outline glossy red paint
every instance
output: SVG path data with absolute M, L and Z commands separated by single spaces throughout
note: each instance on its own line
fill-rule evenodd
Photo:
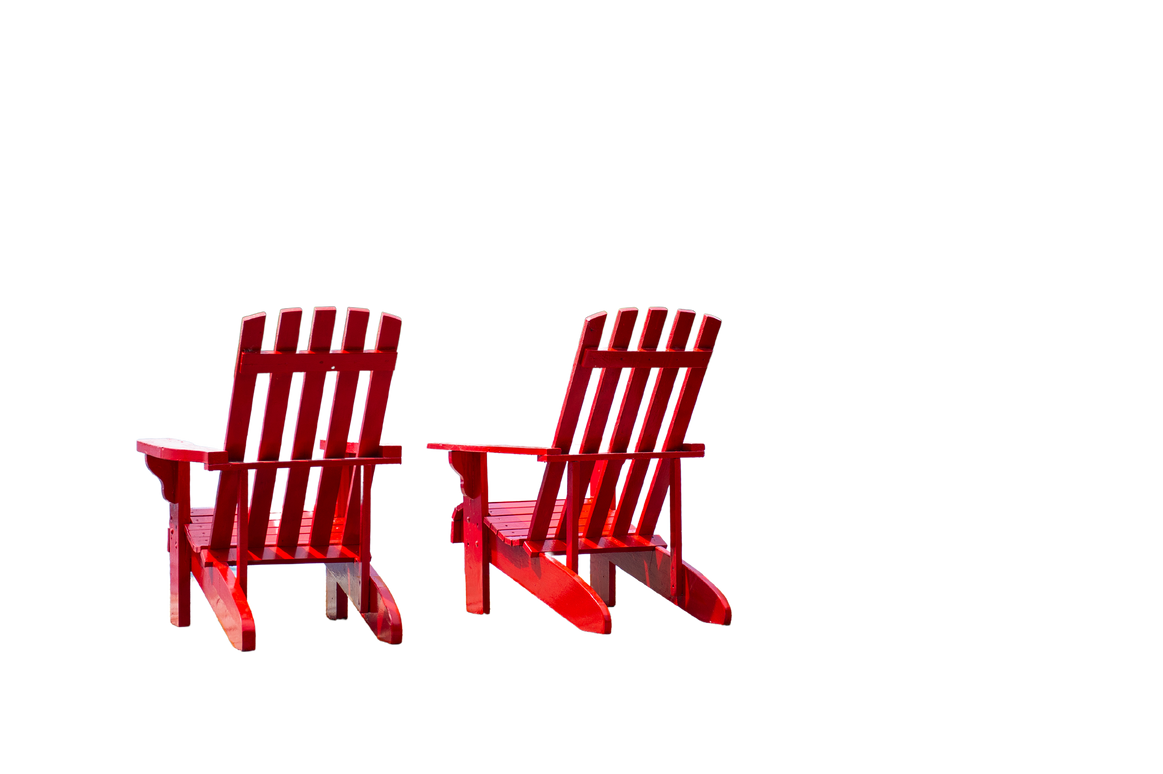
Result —
M 346 618 L 349 599 L 379 639 L 394 644 L 403 640 L 399 611 L 390 591 L 370 564 L 369 539 L 372 477 L 377 465 L 401 463 L 401 448 L 379 444 L 397 350 L 401 320 L 382 314 L 374 350 L 364 351 L 370 313 L 365 309 L 348 308 L 341 349 L 330 351 L 336 312 L 332 307 L 315 308 L 307 351 L 296 352 L 302 315 L 301 309 L 281 310 L 273 351 L 261 351 L 265 314 L 243 318 L 225 440 L 220 450 L 167 438 L 138 440 L 137 449 L 145 455 L 147 467 L 161 481 L 163 497 L 170 503 L 171 621 L 175 626 L 189 626 L 190 577 L 196 579 L 233 646 L 243 651 L 255 649 L 255 623 L 246 598 L 248 567 L 260 564 L 320 563 L 325 565 L 326 614 L 333 619 Z M 190 465 L 194 461 L 219 474 L 218 494 L 213 508 L 190 508 Z M 257 377 L 266 374 L 270 379 L 256 460 L 244 460 Z M 280 458 L 291 380 L 294 373 L 303 373 L 303 385 L 289 459 Z M 337 374 L 325 438 L 320 441 L 323 459 L 312 458 L 327 372 Z M 359 374 L 369 370 L 369 385 L 358 441 L 348 441 Z M 313 510 L 303 511 L 310 468 L 322 469 Z M 282 512 L 271 512 L 276 476 L 281 469 L 288 471 Z
M 489 613 L 489 566 L 496 566 L 582 630 L 610 633 L 609 607 L 615 604 L 616 566 L 700 620 L 729 625 L 732 611 L 722 592 L 682 559 L 681 459 L 705 456 L 705 446 L 683 440 L 722 322 L 705 314 L 692 349 L 685 348 L 696 317 L 688 309 L 675 312 L 666 347 L 659 351 L 667 310 L 653 307 L 646 312 L 637 348 L 629 349 L 638 310 L 621 308 L 616 316 L 607 349 L 599 349 L 606 313 L 595 314 L 586 319 L 553 441 L 546 447 L 475 445 L 432 443 L 427 448 L 448 451 L 451 467 L 460 476 L 463 501 L 453 510 L 452 543 L 464 542 L 467 609 L 475 613 Z M 492 453 L 532 455 L 545 464 L 541 486 L 534 501 L 488 502 L 487 454 Z M 600 373 L 585 428 L 575 451 L 571 451 L 591 376 L 596 369 Z M 629 372 L 606 451 L 599 451 L 623 369 Z M 670 546 L 654 532 L 665 499 L 669 495 Z M 660 448 L 656 450 L 673 389 L 682 370 L 686 371 Z M 577 575 L 579 554 L 590 554 L 590 586 Z M 643 400 L 652 368 L 658 372 L 653 391 L 643 411 Z M 629 464 L 620 495 L 615 499 L 620 473 Z M 641 428 L 632 452 L 629 447 L 640 416 Z M 558 499 L 563 477 L 566 481 L 566 498 Z M 636 521 L 634 517 L 644 490 L 646 495 Z M 549 554 L 564 554 L 564 563 L 555 561 Z

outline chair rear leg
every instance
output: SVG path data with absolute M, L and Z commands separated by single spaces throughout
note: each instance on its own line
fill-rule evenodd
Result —
M 671 554 L 665 549 L 656 547 L 653 552 L 634 552 L 604 554 L 611 562 L 656 592 L 701 621 L 729 626 L 732 616 L 731 607 L 722 592 L 692 566 L 683 561 L 678 577 L 680 584 L 672 596 Z
M 346 619 L 348 615 L 348 597 L 330 572 L 325 572 L 326 594 L 326 614 L 329 619 L 334 620 Z
M 398 644 L 402 642 L 402 622 L 399 610 L 394 598 L 383 580 L 373 568 L 369 568 L 370 572 L 369 580 L 372 585 L 370 601 L 371 608 L 367 611 L 361 611 L 362 616 L 379 640 L 391 644 Z
M 590 554 L 590 585 L 608 607 L 614 607 L 616 602 L 615 565 L 600 554 Z

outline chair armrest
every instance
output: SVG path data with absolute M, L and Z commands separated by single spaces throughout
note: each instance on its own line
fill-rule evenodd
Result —
M 538 457 L 538 461 L 571 462 L 625 461 L 659 459 L 689 458 L 705 457 L 704 450 L 684 450 L 653 452 L 603 453 L 559 454 L 549 456 L 543 455 Z
M 430 449 L 478 453 L 494 453 L 528 455 L 536 455 L 540 457 L 560 455 L 561 451 L 555 448 L 537 447 L 513 446 L 470 445 L 435 443 L 429 443 L 426 448 Z
M 141 439 L 137 441 L 137 450 L 149 456 L 165 460 L 180 462 L 198 462 L 208 464 L 216 464 L 228 462 L 228 455 L 226 451 L 203 446 L 171 438 L 159 438 L 157 439 Z
M 368 457 L 398 457 L 402 456 L 402 446 L 373 446 L 365 456 Z M 358 454 L 358 442 L 346 442 L 345 454 L 349 456 L 354 456 Z M 319 448 L 325 452 L 327 447 L 326 439 L 320 439 L 319 444 Z

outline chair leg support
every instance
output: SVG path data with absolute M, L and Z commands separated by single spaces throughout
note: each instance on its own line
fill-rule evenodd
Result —
M 730 625 L 732 615 L 730 606 L 725 596 L 704 576 L 684 561 L 681 565 L 677 593 L 672 596 L 671 554 L 665 549 L 656 547 L 653 552 L 616 553 L 602 555 L 609 561 L 701 621 L 725 625 Z
M 348 597 L 335 580 L 329 571 L 325 571 L 326 599 L 326 614 L 329 619 L 333 620 L 348 619 Z
M 228 567 L 210 559 L 204 564 L 200 554 L 191 552 L 190 569 L 233 646 L 242 651 L 250 651 L 255 649 L 255 624 L 248 603 L 235 575 L 230 572 Z
M 615 606 L 616 598 L 616 574 L 615 566 L 606 558 L 599 554 L 590 554 L 590 585 L 609 608 Z
M 332 582 L 338 587 L 337 591 L 347 597 L 348 602 L 355 606 L 378 639 L 389 644 L 399 644 L 402 640 L 402 621 L 398 607 L 389 589 L 375 570 L 369 566 L 369 581 L 372 585 L 370 597 L 371 601 L 368 610 L 360 610 L 360 568 L 358 562 L 326 563 L 329 591 Z
M 607 606 L 595 591 L 573 571 L 545 555 L 531 556 L 520 546 L 511 546 L 498 540 L 489 540 L 491 563 L 583 631 L 605 634 L 611 633 L 611 619 Z
M 190 625 L 190 612 L 191 548 L 181 529 L 171 526 L 169 530 L 170 588 L 170 614 L 171 622 L 174 626 L 185 627 Z M 177 509 L 178 505 L 172 505 L 171 509 Z

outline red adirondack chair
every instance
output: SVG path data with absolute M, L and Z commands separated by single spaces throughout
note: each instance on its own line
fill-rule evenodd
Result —
M 612 631 L 608 607 L 615 605 L 615 566 L 629 574 L 701 621 L 729 625 L 732 611 L 722 592 L 682 559 L 680 459 L 704 456 L 704 445 L 686 443 L 684 438 L 721 323 L 717 318 L 705 314 L 692 351 L 685 349 L 696 314 L 680 309 L 674 317 L 666 349 L 657 350 L 667 312 L 663 308 L 648 309 L 636 350 L 628 349 L 638 312 L 632 308 L 618 311 L 606 351 L 598 348 L 606 317 L 604 312 L 587 317 L 553 441 L 549 447 L 480 446 L 434 443 L 427 448 L 449 451 L 450 464 L 462 479 L 463 502 L 453 511 L 452 542 L 464 542 L 468 612 L 489 613 L 489 565 L 493 564 L 581 629 L 602 634 Z M 488 502 L 487 453 L 534 455 L 546 465 L 535 501 Z M 576 452 L 570 452 L 592 371 L 601 371 L 588 418 Z M 606 452 L 599 451 L 622 370 L 630 372 Z M 628 451 L 651 369 L 659 370 L 633 452 Z M 675 381 L 681 369 L 687 370 L 660 450 L 655 450 Z M 654 532 L 667 492 L 669 496 L 670 546 Z M 578 577 L 578 554 L 589 553 L 591 586 Z M 652 462 L 654 469 L 637 521 L 633 519 Z M 619 497 L 614 492 L 626 462 L 629 466 Z M 567 479 L 567 498 L 557 499 L 563 474 Z M 550 554 L 565 554 L 564 565 L 550 558 Z
M 381 318 L 374 350 L 364 351 L 369 314 L 365 309 L 348 309 L 341 350 L 331 350 L 336 311 L 333 307 L 315 308 L 307 350 L 297 351 L 302 309 L 282 309 L 272 351 L 261 351 L 265 313 L 243 318 L 225 440 L 220 450 L 166 438 L 138 440 L 137 449 L 145 454 L 147 467 L 161 480 L 163 495 L 170 505 L 171 622 L 178 627 L 190 625 L 190 575 L 196 579 L 232 644 L 243 652 L 255 648 L 255 624 L 246 597 L 248 567 L 259 564 L 323 563 L 326 568 L 326 614 L 331 619 L 346 618 L 349 598 L 380 640 L 398 644 L 402 638 L 401 616 L 390 591 L 369 563 L 370 489 L 376 465 L 401 463 L 401 447 L 380 445 L 380 435 L 396 358 L 401 320 L 385 313 Z M 271 375 L 256 460 L 245 461 L 245 449 L 258 374 Z M 219 473 L 217 496 L 213 508 L 190 508 L 190 462 Z M 289 458 L 279 459 L 292 375 L 303 374 L 300 402 Z M 321 441 L 322 458 L 311 458 L 327 375 L 337 373 L 326 438 Z M 361 370 L 371 372 L 358 441 L 347 439 Z M 314 511 L 303 511 L 310 468 L 321 468 Z M 271 510 L 278 470 L 288 470 L 281 514 Z

